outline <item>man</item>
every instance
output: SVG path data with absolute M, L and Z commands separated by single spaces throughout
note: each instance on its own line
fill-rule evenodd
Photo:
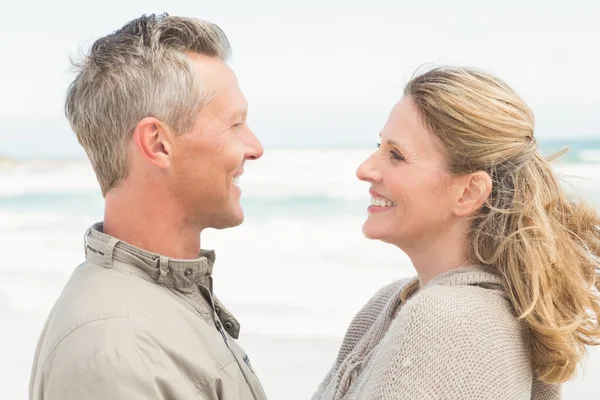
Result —
M 231 48 L 225 35 L 217 26 L 206 21 L 163 15 L 143 16 L 95 42 L 68 91 L 65 114 L 91 162 L 105 198 L 104 222 L 94 225 L 86 234 L 86 261 L 75 270 L 47 320 L 36 351 L 30 386 L 30 399 L 265 399 L 266 397 L 245 353 L 236 343 L 240 325 L 212 293 L 213 252 L 200 249 L 200 233 L 207 228 L 221 229 L 241 225 L 243 218 L 238 183 L 246 161 L 261 158 L 264 149 L 246 124 L 247 104 L 232 70 L 225 64 Z

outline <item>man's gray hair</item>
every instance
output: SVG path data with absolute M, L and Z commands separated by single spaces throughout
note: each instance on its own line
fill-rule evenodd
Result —
M 127 145 L 138 122 L 145 117 L 155 117 L 179 134 L 184 133 L 192 128 L 197 112 L 210 100 L 211 92 L 198 78 L 191 60 L 187 53 L 196 53 L 227 60 L 231 51 L 227 37 L 219 27 L 212 23 L 191 18 L 152 14 L 132 20 L 117 31 L 94 42 L 87 56 L 80 62 L 75 64 L 78 74 L 68 89 L 65 107 L 65 113 L 80 143 L 86 151 L 100 184 L 103 196 L 120 180 L 127 176 Z

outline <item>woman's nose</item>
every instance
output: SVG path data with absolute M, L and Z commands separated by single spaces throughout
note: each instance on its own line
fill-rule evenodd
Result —
M 374 183 L 372 182 L 377 182 L 381 180 L 381 175 L 379 171 L 378 171 L 376 167 L 373 159 L 373 155 L 372 155 L 364 161 L 358 168 L 356 172 L 356 175 L 359 180 Z

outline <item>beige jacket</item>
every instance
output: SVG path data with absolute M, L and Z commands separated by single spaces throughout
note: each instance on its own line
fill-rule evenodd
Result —
M 438 276 L 414 294 L 403 304 L 399 296 L 409 280 L 398 281 L 382 289 L 356 316 L 348 329 L 335 364 L 318 389 L 312 400 L 443 400 L 458 399 L 481 400 L 560 400 L 560 385 L 548 385 L 539 381 L 532 370 L 528 331 L 515 316 L 514 310 L 503 289 L 501 280 L 490 269 L 479 267 L 466 267 L 453 270 Z
M 40 338 L 34 360 L 29 391 L 31 400 L 132 399 L 251 399 L 262 400 L 266 397 L 247 356 L 236 342 L 240 327 L 237 321 L 212 294 L 212 270 L 215 256 L 213 251 L 203 251 L 196 260 L 177 260 L 150 253 L 102 233 L 102 224 L 97 224 L 86 233 L 86 261 L 76 269 L 50 314 Z

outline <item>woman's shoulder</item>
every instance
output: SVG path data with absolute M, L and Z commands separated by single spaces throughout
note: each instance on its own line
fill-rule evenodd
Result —
M 350 328 L 355 328 L 362 331 L 368 329 L 390 302 L 395 299 L 399 299 L 399 295 L 403 288 L 414 279 L 409 278 L 404 278 L 388 284 L 376 292 L 365 305 L 361 308 L 352 321 Z
M 440 275 L 421 288 L 408 300 L 403 308 L 412 313 L 417 309 L 437 314 L 443 314 L 453 318 L 458 317 L 480 319 L 483 313 L 496 318 L 503 318 L 515 322 L 516 316 L 512 305 L 505 291 L 502 280 L 492 268 L 475 266 L 455 269 Z
M 390 302 L 399 299 L 399 295 L 402 289 L 414 279 L 407 278 L 395 281 L 385 286 L 376 292 L 355 316 L 352 320 L 345 334 L 337 361 L 337 365 L 344 359 L 346 355 L 352 351 L 356 345 L 373 325 Z
M 399 295 L 403 288 L 418 278 L 414 277 L 415 278 L 404 278 L 400 279 L 388 284 L 377 291 L 371 298 L 364 307 L 362 311 L 366 311 L 370 313 L 379 314 L 391 299 Z
M 532 377 L 531 362 L 526 330 L 511 310 L 509 302 L 495 285 L 480 286 L 454 280 L 450 283 L 434 282 L 419 289 L 402 304 L 370 360 L 369 375 L 365 377 L 365 391 L 374 390 L 383 386 L 393 386 L 396 392 L 405 393 L 419 389 L 424 390 L 419 398 L 484 398 L 492 392 L 504 393 L 504 398 L 517 398 L 516 394 L 531 393 Z
M 428 285 L 420 290 L 407 300 L 401 307 L 394 322 L 398 325 L 411 325 L 411 329 L 419 329 L 423 331 L 438 330 L 440 334 L 472 335 L 484 340 L 511 342 L 520 347 L 524 345 L 526 337 L 526 332 L 513 307 L 502 288 L 496 285 L 461 284 L 453 285 L 440 284 Z

